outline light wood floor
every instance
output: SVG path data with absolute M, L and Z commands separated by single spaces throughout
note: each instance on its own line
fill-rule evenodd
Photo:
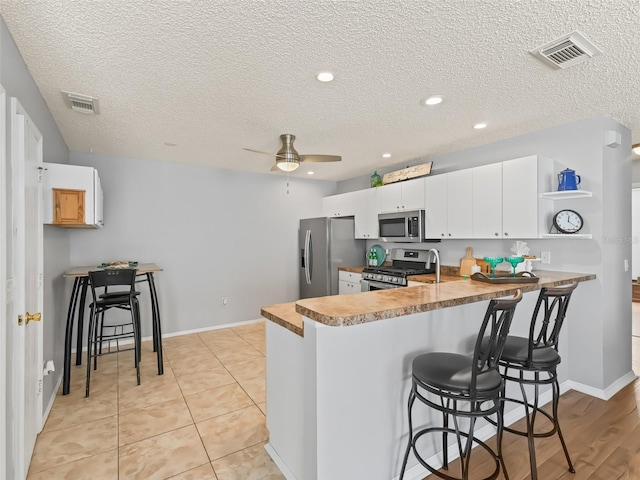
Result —
M 636 379 L 607 402 L 571 390 L 562 396 L 560 402 L 560 423 L 576 473 L 568 472 L 566 460 L 557 436 L 536 440 L 536 450 L 539 480 L 640 480 L 640 390 L 640 380 Z M 525 480 L 531 478 L 526 438 L 505 433 L 503 451 L 510 480 Z M 474 449 L 472 455 L 473 479 L 482 478 L 490 474 L 493 468 L 489 458 L 479 449 Z M 640 376 L 640 336 L 632 336 L 632 365 L 635 373 Z M 640 335 L 640 303 L 633 303 L 634 326 L 633 335 Z M 452 464 L 449 473 L 454 476 L 458 473 L 457 465 Z M 524 430 L 524 419 L 514 426 Z M 489 441 L 490 446 L 495 447 L 495 441 Z M 436 477 L 430 475 L 429 480 Z

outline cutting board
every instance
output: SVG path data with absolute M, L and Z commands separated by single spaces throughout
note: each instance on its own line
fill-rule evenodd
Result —
M 470 276 L 472 273 L 471 268 L 476 265 L 476 260 L 471 253 L 473 252 L 472 247 L 467 247 L 466 252 L 466 256 L 461 259 L 460 262 L 459 275 L 464 276 Z

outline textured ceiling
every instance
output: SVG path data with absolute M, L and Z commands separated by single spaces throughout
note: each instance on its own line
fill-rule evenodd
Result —
M 575 120 L 604 115 L 632 129 L 634 142 L 640 142 L 639 36 L 640 0 L 406 0 L 402 1 L 198 0 L 0 0 L 0 11 L 71 151 L 177 162 L 267 173 L 274 159 L 242 150 L 246 148 L 275 152 L 280 147 L 279 134 L 295 133 L 299 153 L 342 155 L 341 163 L 305 164 L 292 175 L 304 177 L 311 166 L 317 178 L 339 180 L 372 173 L 374 169 L 464 149 Z M 569 69 L 552 69 L 533 57 L 528 51 L 578 29 L 604 53 Z M 63 103 L 62 90 L 99 97 L 100 115 L 90 116 L 70 111 Z M 422 107 L 419 101 L 433 94 L 444 95 L 445 101 L 437 107 Z M 314 77 L 325 68 L 337 76 L 332 83 L 322 84 Z M 489 124 L 483 131 L 471 128 L 477 121 Z M 387 160 L 380 156 L 387 151 L 393 155 Z

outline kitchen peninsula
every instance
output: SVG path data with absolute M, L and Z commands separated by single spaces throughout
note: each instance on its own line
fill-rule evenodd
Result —
M 535 272 L 540 279 L 538 283 L 497 285 L 461 279 L 451 279 L 442 283 L 355 294 L 305 299 L 298 302 L 264 307 L 261 312 L 267 321 L 267 425 L 270 435 L 267 450 L 288 479 L 392 479 L 397 477 L 407 437 L 406 404 L 410 383 L 411 361 L 416 355 L 429 351 L 469 352 L 489 299 L 511 295 L 519 288 L 526 294 L 518 306 L 512 329 L 514 334 L 527 335 L 530 316 L 540 288 L 594 280 L 593 274 L 557 272 Z M 406 478 L 422 478 L 424 471 L 411 456 Z M 430 422 L 429 412 L 415 411 L 418 424 Z M 561 354 L 565 360 L 569 354 L 566 341 L 561 341 Z M 559 371 L 562 382 L 568 378 L 564 362 Z M 572 302 L 581 302 L 581 287 L 577 288 Z M 566 321 L 580 321 L 571 317 L 571 305 Z M 425 457 L 438 453 L 434 450 Z

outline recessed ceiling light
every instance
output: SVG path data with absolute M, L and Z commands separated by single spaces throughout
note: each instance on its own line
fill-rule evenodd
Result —
M 315 173 L 312 171 L 308 171 L 307 173 L 308 175 L 312 175 Z
M 636 155 L 640 155 L 640 143 L 632 145 L 632 152 Z
M 389 153 L 385 153 L 381 156 L 384 158 L 390 158 L 391 156 L 391 154 Z
M 478 123 L 473 126 L 474 129 L 483 129 L 487 127 L 487 124 L 485 123 Z
M 443 97 L 439 95 L 435 95 L 430 97 L 423 101 L 423 105 L 428 106 L 433 106 L 439 104 L 443 101 Z
M 329 72 L 321 72 L 317 75 L 317 79 L 321 82 L 330 82 L 335 79 L 333 73 Z

